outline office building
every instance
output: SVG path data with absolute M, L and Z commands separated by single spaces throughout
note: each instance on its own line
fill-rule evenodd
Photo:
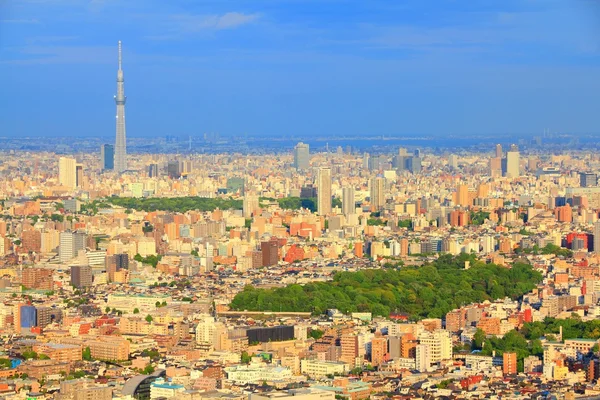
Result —
M 326 215 L 330 213 L 332 209 L 331 176 L 331 169 L 326 167 L 321 167 L 318 172 L 317 183 L 317 187 L 318 191 L 317 196 L 317 211 L 319 215 Z
M 355 189 L 352 187 L 344 187 L 342 190 L 342 213 L 347 217 L 348 215 L 356 213 L 355 193 Z
M 202 345 L 208 345 L 213 346 L 216 341 L 217 324 L 215 318 L 207 314 L 202 316 L 201 316 L 199 321 L 196 327 L 196 343 Z
M 294 151 L 294 167 L 298 170 L 307 170 L 310 165 L 310 156 L 309 145 L 301 142 L 295 146 Z
M 77 256 L 80 250 L 85 250 L 86 246 L 87 235 L 83 232 L 77 231 L 74 232 L 70 231 L 60 232 L 59 241 L 59 259 L 62 263 L 68 261 Z
M 83 165 L 78 163 L 75 165 L 76 187 L 80 187 L 83 186 L 83 177 L 84 179 L 83 170 Z
M 62 319 L 62 311 L 59 307 L 37 306 L 36 311 L 37 317 L 36 326 L 43 328 L 53 323 L 59 323 Z
M 227 179 L 226 188 L 228 194 L 232 194 L 235 193 L 242 196 L 245 194 L 245 180 L 244 178 L 236 177 L 232 177 Z
M 167 165 L 167 174 L 169 178 L 174 179 L 178 179 L 181 177 L 181 173 L 180 164 L 178 161 L 169 161 Z
M 126 136 L 125 121 L 125 109 L 126 97 L 124 93 L 124 77 L 122 67 L 122 57 L 121 40 L 118 43 L 118 61 L 117 84 L 117 93 L 115 97 L 116 109 L 116 138 L 114 150 L 114 168 L 120 173 L 127 170 Z
M 153 178 L 158 177 L 159 173 L 158 172 L 158 164 L 154 163 L 153 163 L 148 166 L 148 177 Z
M 385 203 L 385 191 L 384 193 L 385 185 L 385 179 L 378 176 L 371 179 L 369 183 L 370 188 L 370 198 L 371 206 L 375 211 L 379 211 L 384 207 Z
M 503 151 L 502 146 L 501 144 L 497 144 L 495 147 L 495 157 L 501 159 L 503 155 Z
M 110 144 L 103 144 L 101 147 L 101 157 L 100 155 L 101 160 L 102 170 L 113 170 L 114 168 L 114 146 Z
M 307 184 L 309 185 L 301 187 L 300 196 L 302 198 L 316 198 L 317 196 L 317 188 L 312 185 L 313 184 Z
M 580 180 L 580 186 L 583 187 L 591 187 L 598 186 L 598 182 L 597 175 L 593 173 L 585 172 L 587 173 L 581 173 L 579 174 Z
M 68 188 L 72 189 L 76 188 L 77 184 L 77 164 L 75 159 L 67 157 L 59 157 L 59 184 Z
M 18 306 L 19 310 L 19 327 L 26 330 L 31 328 L 37 326 L 37 310 L 34 306 L 30 305 L 22 305 Z
M 92 268 L 88 265 L 77 265 L 75 266 L 71 266 L 70 270 L 71 278 L 71 284 L 76 288 L 84 288 L 92 286 Z
M 600 220 L 599 220 L 594 223 L 593 238 L 593 247 L 594 251 L 596 254 L 600 253 Z
M 258 196 L 250 194 L 246 194 L 244 197 L 243 202 L 243 214 L 244 218 L 251 218 L 254 213 L 259 209 L 259 200 Z
M 279 257 L 278 254 L 278 243 L 276 238 L 268 241 L 261 242 L 262 266 L 270 266 L 277 265 Z
M 503 161 L 503 173 L 505 177 L 512 178 L 516 178 L 520 176 L 520 155 L 519 151 L 518 146 L 512 144 L 510 150 L 506 153 L 506 157 Z
M 456 205 L 463 207 L 467 207 L 471 205 L 469 201 L 469 190 L 468 185 L 464 184 L 460 184 L 457 186 L 456 193 L 456 202 L 455 200 Z

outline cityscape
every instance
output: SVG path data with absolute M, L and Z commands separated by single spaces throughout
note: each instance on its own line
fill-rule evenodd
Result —
M 29 127 L 25 136 L 3 127 L 0 154 L 0 400 L 366 400 L 455 399 L 600 399 L 600 151 L 595 130 L 540 128 L 538 132 L 470 133 L 449 127 L 449 134 L 337 131 L 330 135 L 298 131 L 274 134 L 235 130 L 178 130 L 185 122 L 171 120 L 174 129 L 164 134 L 140 134 L 139 116 L 126 120 L 131 103 L 149 101 L 128 87 L 130 54 L 133 63 L 150 60 L 130 51 L 125 37 L 110 44 L 112 81 L 98 83 L 114 90 L 112 131 L 104 135 L 52 134 Z M 204 40 L 236 26 L 267 18 L 263 14 L 230 13 L 194 21 L 185 33 L 212 29 Z M 99 15 L 107 4 L 92 1 L 85 13 Z M 26 19 L 2 19 L 0 29 L 11 24 L 39 24 Z M 502 15 L 501 24 L 512 24 L 515 18 Z M 180 40 L 162 36 L 152 41 Z

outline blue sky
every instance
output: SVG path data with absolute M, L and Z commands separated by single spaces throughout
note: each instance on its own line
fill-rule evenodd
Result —
M 59 136 L 83 135 L 114 136 L 114 101 L 118 39 L 123 41 L 128 136 L 200 135 L 205 132 L 258 135 L 334 136 L 356 135 L 539 134 L 547 127 L 554 132 L 600 133 L 600 2 L 596 0 L 360 0 L 261 0 L 245 1 L 223 0 L 0 0 L 0 135 Z

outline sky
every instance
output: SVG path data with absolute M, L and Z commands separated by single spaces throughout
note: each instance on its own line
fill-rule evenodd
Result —
M 538 135 L 545 131 L 581 134 L 600 134 L 600 0 L 251 0 L 0 0 L 0 136 L 113 136 L 115 131 L 115 104 L 118 39 L 123 42 L 123 66 L 125 78 L 127 136 L 135 137 L 194 136 L 216 131 L 222 135 L 332 137 L 356 136 Z

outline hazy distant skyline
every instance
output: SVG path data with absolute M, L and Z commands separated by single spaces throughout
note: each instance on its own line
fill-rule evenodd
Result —
M 42 136 L 112 136 L 115 129 L 114 95 L 117 66 L 117 40 L 123 41 L 128 136 L 200 135 L 205 132 L 219 132 L 224 135 L 292 135 L 296 136 L 482 134 L 542 133 L 544 127 L 556 132 L 599 133 L 600 85 L 600 2 L 592 0 L 413 1 L 271 0 L 235 1 L 73 0 L 0 0 L 0 135 Z

